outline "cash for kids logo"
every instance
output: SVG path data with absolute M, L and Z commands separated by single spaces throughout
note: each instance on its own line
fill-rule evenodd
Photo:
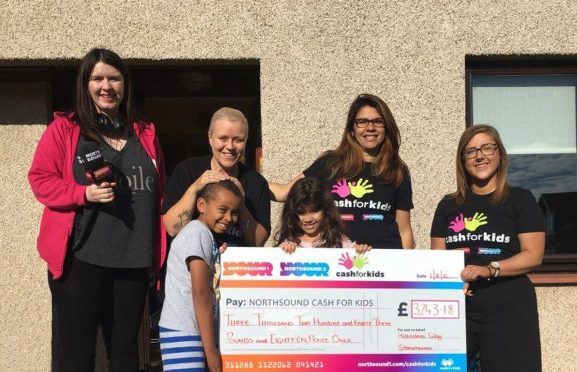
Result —
M 345 208 L 354 208 L 373 209 L 381 211 L 390 211 L 392 207 L 389 203 L 384 203 L 380 201 L 369 200 L 367 201 L 357 200 L 374 192 L 373 188 L 373 184 L 369 183 L 368 179 L 359 178 L 357 182 L 349 181 L 343 178 L 333 185 L 331 193 L 338 195 L 342 200 L 335 200 L 336 207 Z M 362 219 L 366 221 L 373 220 L 384 221 L 384 214 L 363 214 Z M 341 217 L 346 221 L 354 221 L 355 216 L 351 214 L 343 214 Z M 350 195 L 357 199 L 351 200 Z
M 359 254 L 352 257 L 348 252 L 342 253 L 338 261 L 339 265 L 344 267 L 348 271 L 340 271 L 336 272 L 336 277 L 385 277 L 385 273 L 380 271 L 359 271 L 368 264 L 368 258 L 365 253 Z M 352 271 L 353 267 L 357 270 Z
M 465 217 L 462 213 L 456 216 L 454 220 L 450 221 L 448 228 L 458 234 L 455 235 L 450 235 L 446 237 L 446 242 L 449 243 L 455 242 L 476 241 L 496 242 L 505 243 L 509 243 L 511 237 L 504 234 L 497 235 L 496 233 L 489 233 L 487 232 L 475 234 L 471 234 L 471 232 L 475 232 L 479 227 L 488 224 L 487 217 L 484 213 L 475 212 L 472 217 Z M 466 234 L 461 232 L 465 230 L 469 231 Z

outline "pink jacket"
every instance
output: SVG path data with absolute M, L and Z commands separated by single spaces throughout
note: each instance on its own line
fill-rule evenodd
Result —
M 85 187 L 76 183 L 73 174 L 73 163 L 80 134 L 80 127 L 74 122 L 72 113 L 55 113 L 53 122 L 47 127 L 39 142 L 28 174 L 28 178 L 33 192 L 38 201 L 45 205 L 42 217 L 37 243 L 37 248 L 42 259 L 46 261 L 50 271 L 56 280 L 61 277 L 69 239 L 71 235 L 76 209 L 88 204 L 85 198 Z M 165 167 L 160 144 L 155 134 L 155 129 L 152 123 L 144 121 L 133 122 L 134 131 L 148 155 L 152 160 L 158 172 L 159 180 L 158 199 L 158 210 L 160 211 L 165 185 Z M 158 237 L 154 256 L 155 258 L 154 267 L 158 272 L 166 256 L 166 232 L 159 213 L 158 218 Z

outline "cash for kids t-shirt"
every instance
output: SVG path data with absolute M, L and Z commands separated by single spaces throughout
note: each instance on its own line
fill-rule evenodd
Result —
M 397 209 L 408 210 L 413 209 L 411 180 L 408 171 L 404 171 L 403 181 L 397 186 L 393 183 L 385 183 L 371 173 L 371 163 L 366 163 L 361 173 L 354 177 L 348 178 L 330 178 L 330 173 L 326 164 L 327 158 L 325 156 L 318 159 L 307 169 L 303 172 L 306 177 L 315 177 L 327 183 L 347 230 L 347 234 L 351 240 L 361 244 L 368 244 L 375 248 L 403 248 L 396 219 L 396 213 Z
M 463 205 L 459 207 L 453 198 L 445 197 L 437 206 L 431 230 L 431 237 L 445 238 L 446 249 L 459 249 L 465 252 L 465 264 L 487 265 L 491 262 L 506 259 L 520 252 L 518 234 L 544 231 L 544 219 L 539 207 L 530 191 L 521 188 L 511 187 L 507 198 L 498 205 L 491 204 L 491 194 L 485 195 L 468 194 Z

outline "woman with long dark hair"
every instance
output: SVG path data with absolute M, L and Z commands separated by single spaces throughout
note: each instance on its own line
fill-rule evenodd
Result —
M 330 189 L 347 230 L 347 234 L 353 241 L 361 241 L 375 248 L 413 248 L 413 234 L 410 221 L 410 211 L 413 207 L 411 183 L 408 168 L 399 156 L 400 134 L 394 118 L 386 103 L 376 95 L 360 94 L 351 104 L 340 145 L 334 150 L 327 151 L 302 173 L 286 184 L 268 183 L 275 200 L 284 201 L 292 185 L 302 177 L 316 177 L 325 182 Z
M 158 270 L 164 259 L 166 248 L 165 232 L 159 213 L 165 183 L 164 163 L 160 146 L 152 123 L 137 118 L 133 112 L 130 73 L 122 60 L 115 52 L 105 49 L 93 49 L 82 59 L 77 78 L 75 111 L 68 113 L 56 113 L 39 141 L 28 177 L 35 196 L 45 206 L 38 239 L 38 251 L 48 265 L 48 279 L 53 305 L 53 345 L 59 348 L 57 355 L 53 352 L 53 367 L 63 371 L 92 371 L 94 367 L 96 334 L 99 324 L 104 323 L 111 371 L 138 371 L 137 337 L 150 278 L 150 269 Z
M 474 125 L 465 130 L 459 142 L 456 158 L 456 171 L 457 191 L 446 196 L 438 205 L 431 229 L 431 249 L 459 249 L 465 252 L 465 267 L 461 273 L 461 278 L 466 284 L 467 352 L 470 362 L 474 362 L 480 352 L 481 369 L 485 371 L 522 372 L 541 372 L 541 353 L 536 296 L 532 284 L 526 274 L 531 269 L 540 265 L 544 254 L 545 237 L 543 216 L 531 192 L 521 188 L 510 186 L 507 181 L 507 170 L 508 160 L 506 150 L 495 128 L 487 125 Z

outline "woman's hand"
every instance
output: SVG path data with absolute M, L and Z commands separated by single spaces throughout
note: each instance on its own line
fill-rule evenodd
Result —
M 189 191 L 192 191 L 195 195 L 205 186 L 210 183 L 214 183 L 223 180 L 231 178 L 231 177 L 227 175 L 224 171 L 220 170 L 207 170 L 189 187 Z
M 491 277 L 492 273 L 488 266 L 471 265 L 467 265 L 460 274 L 461 278 L 464 282 L 464 292 L 466 296 L 473 296 L 473 290 L 469 289 L 470 285 L 469 283 L 475 281 L 479 279 L 487 279 Z
M 281 249 L 285 252 L 289 254 L 291 254 L 295 252 L 297 247 L 297 244 L 294 242 L 288 241 L 284 241 L 284 242 L 280 244 Z
M 225 241 L 219 248 L 219 253 L 222 254 L 227 250 L 227 244 Z
M 92 184 L 87 187 L 85 192 L 86 200 L 92 203 L 111 203 L 114 199 L 114 191 L 113 189 L 116 185 L 115 181 L 111 183 L 107 182 L 104 182 L 100 184 Z
M 205 186 L 210 183 L 220 182 L 221 180 L 230 179 L 231 177 L 227 175 L 224 171 L 220 170 L 207 170 L 189 187 L 189 191 L 192 191 L 195 195 Z
M 215 349 L 205 351 L 207 365 L 208 371 L 213 372 L 218 372 L 222 371 L 222 361 L 220 352 L 217 348 L 213 348 Z
M 471 265 L 467 265 L 462 271 L 460 275 L 462 280 L 465 282 L 470 282 L 475 281 L 479 279 L 485 279 L 490 278 L 492 274 L 488 266 Z
M 356 253 L 361 254 L 365 253 L 371 250 L 372 248 L 372 246 L 365 244 L 359 244 L 355 242 L 353 246 L 354 250 L 355 248 Z

